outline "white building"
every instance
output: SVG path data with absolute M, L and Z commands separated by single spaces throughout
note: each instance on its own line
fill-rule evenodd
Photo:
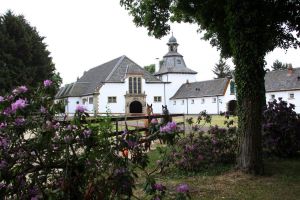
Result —
M 64 100 L 66 103 L 66 112 L 71 115 L 75 113 L 76 106 L 80 104 L 84 106 L 91 113 L 100 114 L 108 111 L 114 114 L 141 114 L 146 113 L 146 104 L 152 104 L 154 113 L 161 113 L 162 109 L 162 105 L 167 105 L 170 112 L 173 113 L 198 114 L 204 110 L 211 114 L 218 114 L 221 112 L 229 111 L 234 112 L 236 108 L 236 103 L 235 86 L 234 81 L 226 78 L 197 82 L 196 77 L 197 72 L 190 69 L 186 66 L 182 55 L 177 52 L 178 46 L 176 39 L 172 36 L 167 43 L 168 47 L 168 53 L 163 57 L 163 61 L 157 72 L 153 75 L 145 70 L 126 56 L 120 57 L 93 68 L 84 73 L 84 75 L 75 82 L 64 86 L 56 95 L 56 100 Z M 266 76 L 266 96 L 267 100 L 281 97 L 291 103 L 296 104 L 296 112 L 300 113 L 300 68 L 292 69 L 287 70 L 269 72 Z

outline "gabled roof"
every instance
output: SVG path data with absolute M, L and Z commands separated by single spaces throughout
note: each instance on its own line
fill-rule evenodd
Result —
M 216 96 L 220 96 L 224 95 L 228 84 L 230 80 L 226 78 L 222 78 L 218 79 L 210 80 L 198 82 L 188 83 L 183 84 L 178 90 L 173 97 L 169 98 L 171 99 L 175 99 L 196 98 L 207 97 Z
M 91 69 L 84 73 L 84 75 L 74 83 L 68 84 L 61 88 L 59 92 L 57 93 L 56 98 L 73 97 L 78 96 L 82 96 L 91 95 L 98 92 L 101 87 L 106 83 L 120 83 L 124 82 L 125 78 L 126 78 L 127 74 L 139 74 L 143 76 L 147 83 L 156 82 L 161 82 L 161 81 L 138 65 L 126 56 L 122 56 L 117 58 L 98 66 Z
M 287 68 L 287 70 L 277 70 L 269 72 L 265 75 L 265 88 L 267 92 L 281 91 L 294 90 L 300 90 L 300 68 L 293 68 L 290 74 Z

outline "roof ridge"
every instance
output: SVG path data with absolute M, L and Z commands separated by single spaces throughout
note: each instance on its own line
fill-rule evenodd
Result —
M 124 55 L 122 56 L 121 56 L 119 60 L 114 67 L 110 73 L 105 80 L 105 82 L 109 80 L 110 79 L 112 75 L 120 64 L 124 59 L 126 56 Z

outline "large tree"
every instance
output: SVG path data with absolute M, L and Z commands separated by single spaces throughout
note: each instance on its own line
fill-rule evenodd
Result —
M 231 76 L 231 72 L 230 68 L 223 59 L 220 59 L 218 63 L 216 63 L 212 71 L 213 71 L 213 73 L 217 76 L 216 79 L 223 78 Z
M 0 16 L 0 94 L 6 93 L 16 86 L 25 85 L 31 88 L 34 88 L 45 79 L 50 79 L 54 74 L 55 68 L 49 52 L 46 48 L 47 45 L 43 42 L 44 37 L 39 36 L 37 30 L 28 23 L 22 15 L 15 15 L 10 11 Z
M 300 4 L 299 0 L 196 0 L 147 0 L 143 1 L 137 0 L 120 0 L 121 4 L 133 15 L 135 24 L 139 26 L 147 27 L 149 34 L 159 38 L 168 33 L 170 29 L 170 19 L 174 22 L 185 22 L 197 24 L 201 30 L 205 30 L 204 39 L 209 40 L 212 45 L 217 47 L 221 52 L 222 57 L 232 57 L 235 65 L 235 78 L 237 86 L 239 126 L 239 131 L 241 135 L 239 153 L 237 161 L 237 167 L 242 170 L 248 172 L 258 174 L 263 172 L 261 137 L 262 110 L 265 105 L 264 69 L 265 61 L 265 55 L 277 47 L 286 48 L 300 46 L 299 38 L 300 34 Z

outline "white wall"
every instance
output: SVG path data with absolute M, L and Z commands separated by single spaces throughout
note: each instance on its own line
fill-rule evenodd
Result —
M 68 97 L 67 100 L 66 111 L 67 114 L 71 113 L 72 116 L 75 112 L 77 104 L 78 106 L 77 102 L 79 102 L 79 105 L 82 105 L 81 98 L 79 97 Z
M 88 113 L 94 113 L 93 102 L 91 105 L 89 102 L 89 98 L 93 98 L 93 96 L 91 95 L 89 96 L 85 96 L 81 97 L 80 104 L 81 105 L 82 105 L 86 108 Z M 86 101 L 84 104 L 83 99 L 86 99 Z M 94 98 L 93 101 L 95 100 Z
M 174 99 L 169 101 L 170 106 L 169 109 L 171 113 L 175 113 L 194 114 L 198 114 L 205 109 L 208 114 L 218 114 L 218 112 L 222 111 L 226 111 L 226 106 L 222 103 L 220 103 L 224 101 L 224 96 L 215 96 L 211 97 L 194 98 L 182 99 Z M 213 98 L 217 99 L 214 103 Z M 176 101 L 176 105 L 174 105 L 174 101 Z M 217 103 L 218 101 L 219 99 L 219 103 Z
M 292 91 L 288 91 L 274 92 L 266 92 L 266 101 L 272 101 L 271 96 L 271 95 L 275 95 L 275 99 L 279 100 L 278 99 L 280 96 L 284 101 L 288 101 L 287 102 L 295 105 L 295 109 L 296 113 L 300 113 L 300 90 L 296 90 Z M 294 94 L 294 99 L 289 98 L 289 94 L 292 93 Z
M 145 84 L 144 78 L 143 80 L 142 78 L 142 90 L 143 88 L 147 96 L 146 97 L 146 103 L 148 104 L 152 104 L 153 112 L 154 113 L 156 113 L 161 114 L 162 112 L 162 104 L 163 106 L 165 101 L 164 96 L 164 84 L 160 83 L 151 83 Z M 161 102 L 154 102 L 154 96 L 161 96 Z
M 107 112 L 107 108 L 113 113 L 125 113 L 125 99 L 124 94 L 125 96 L 127 89 L 128 91 L 128 83 L 125 82 L 125 84 L 123 83 L 106 83 L 100 88 L 99 95 L 99 100 L 98 104 L 99 106 L 98 110 L 100 113 L 104 113 Z M 116 98 L 116 103 L 108 103 L 108 97 L 110 96 L 115 96 Z
M 127 92 L 129 87 L 128 84 L 128 78 L 126 78 L 124 83 L 106 83 L 102 86 L 100 90 L 99 103 L 99 112 L 106 112 L 108 107 L 112 113 L 125 113 L 125 98 L 126 90 Z M 164 85 L 162 82 L 161 84 L 157 83 L 147 83 L 146 84 L 145 79 L 142 78 L 142 93 L 146 92 L 144 93 L 148 96 L 146 96 L 146 103 L 151 104 L 152 104 L 154 113 L 161 113 L 162 108 L 160 107 L 163 105 L 164 101 Z M 117 103 L 108 103 L 108 96 L 116 96 L 117 98 Z M 160 102 L 155 103 L 154 100 L 154 96 L 161 96 L 162 101 Z

